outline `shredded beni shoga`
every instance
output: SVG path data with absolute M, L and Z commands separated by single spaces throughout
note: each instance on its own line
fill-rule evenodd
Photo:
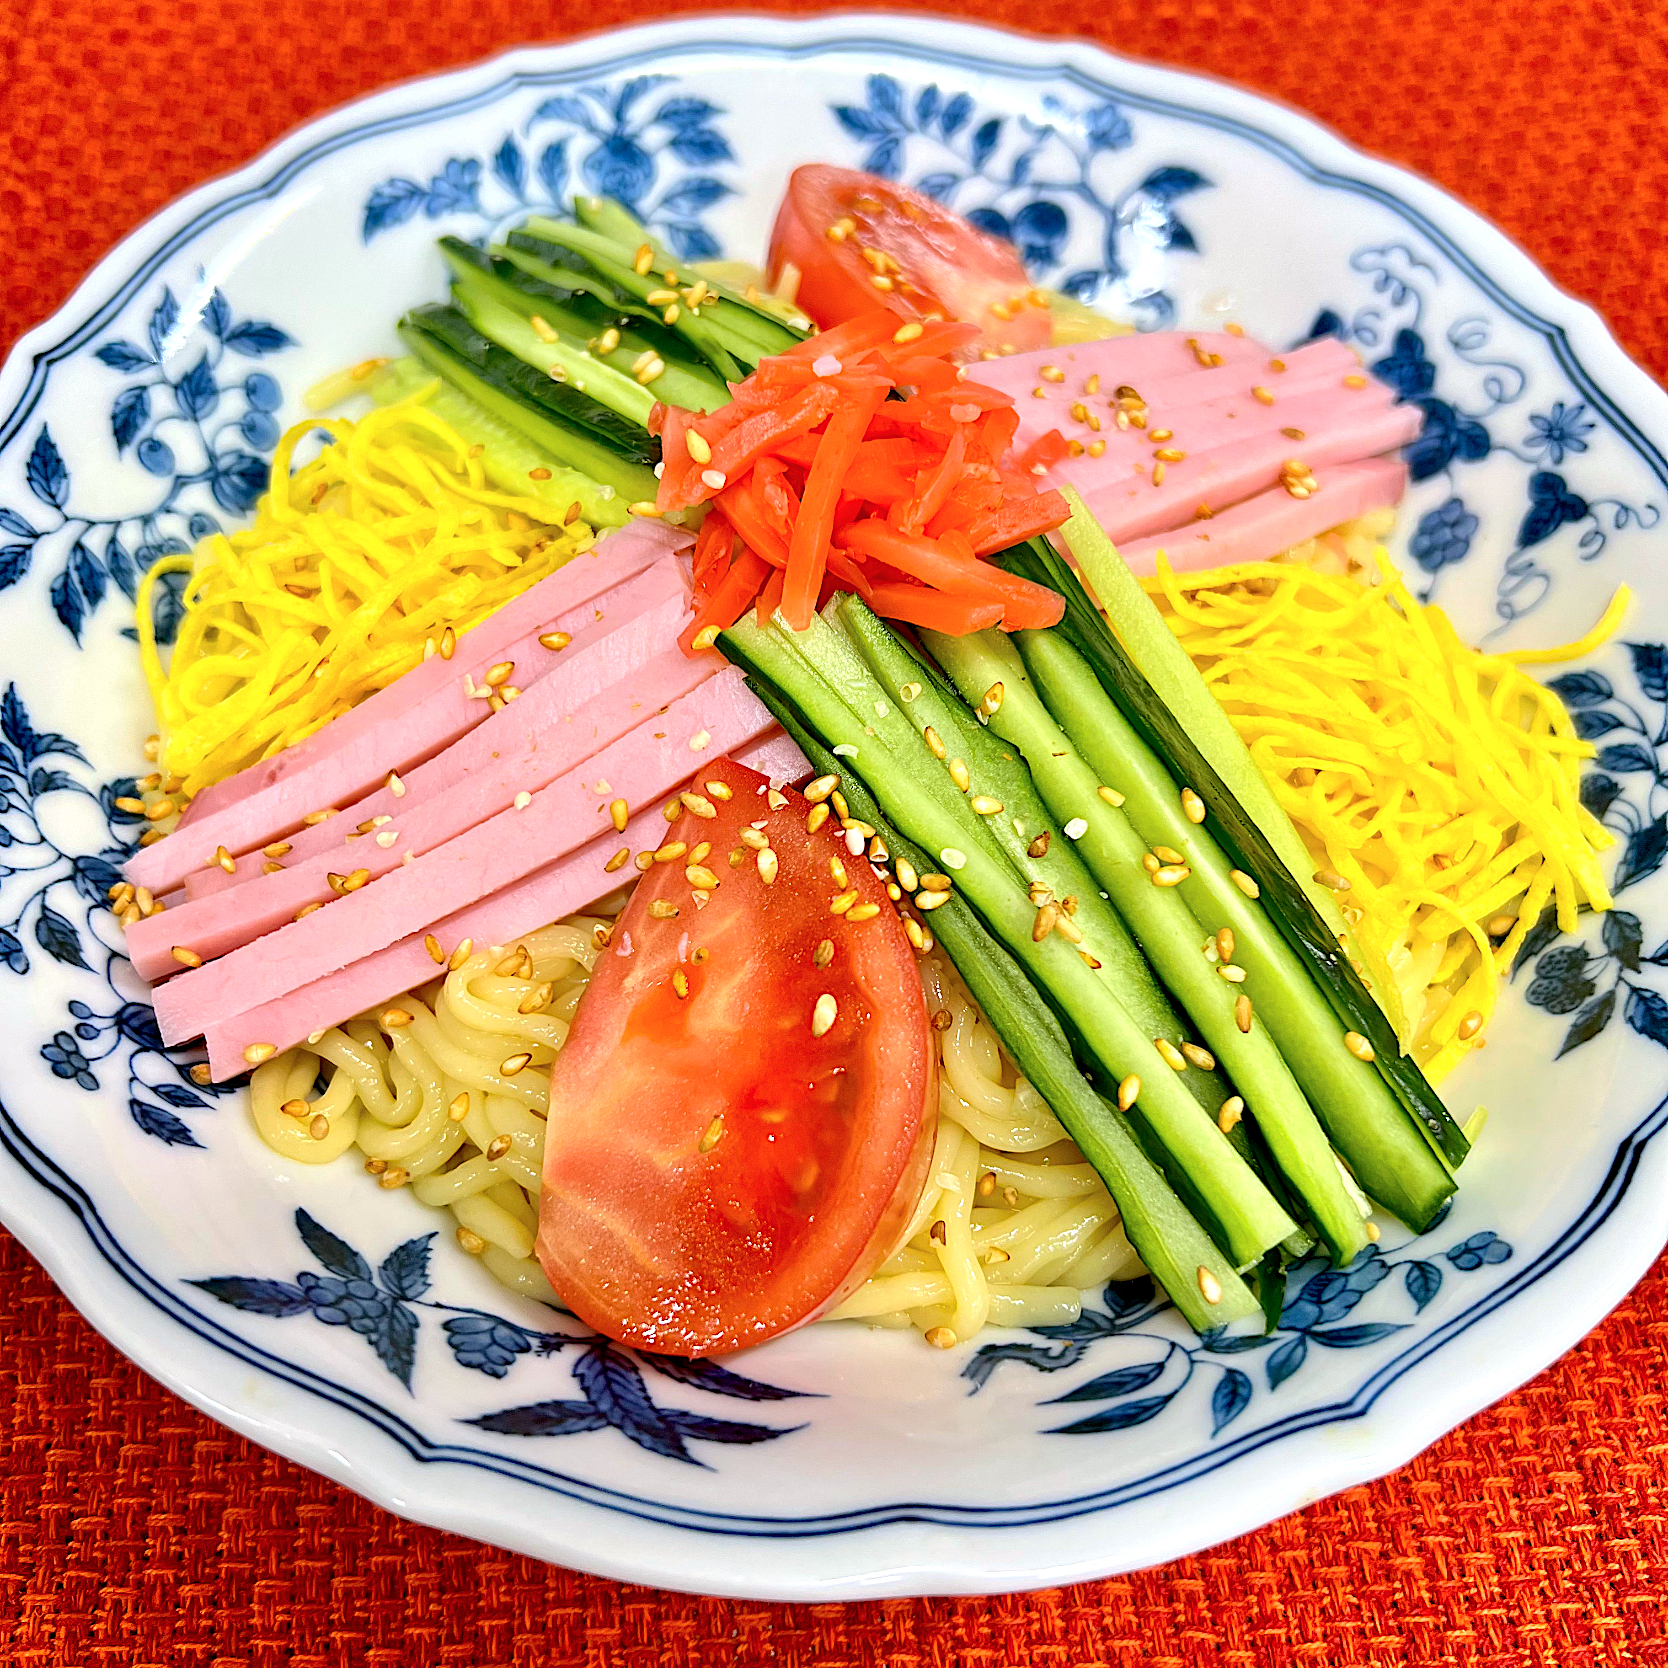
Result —
M 1365 518 L 1272 561 L 1177 575 L 1164 561 L 1146 584 L 1316 857 L 1316 879 L 1337 889 L 1344 918 L 1396 975 L 1390 1015 L 1431 1078 L 1441 1078 L 1482 1041 L 1503 974 L 1546 909 L 1568 933 L 1580 908 L 1609 909 L 1612 901 L 1598 857 L 1615 839 L 1580 801 L 1580 766 L 1594 754 L 1557 696 L 1521 668 L 1586 655 L 1614 631 L 1629 598 L 1624 586 L 1591 632 L 1559 648 L 1491 653 L 1466 646 L 1441 609 L 1414 599 L 1379 542 L 1389 516 Z

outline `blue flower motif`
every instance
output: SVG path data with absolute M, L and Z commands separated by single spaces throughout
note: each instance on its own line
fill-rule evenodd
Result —
M 1461 498 L 1454 496 L 1421 517 L 1410 544 L 1411 554 L 1424 570 L 1434 573 L 1465 558 L 1479 524 L 1478 516 L 1467 511 Z
M 62 1030 L 55 1033 L 52 1041 L 42 1047 L 41 1054 L 58 1078 L 75 1081 L 84 1091 L 96 1091 L 99 1085 L 74 1035 Z
M 1490 1230 L 1476 1233 L 1444 1254 L 1452 1265 L 1463 1271 L 1473 1271 L 1486 1264 L 1492 1265 L 1503 1263 L 1512 1256 L 1512 1247 Z
M 631 136 L 618 132 L 606 139 L 588 155 L 582 167 L 583 175 L 591 191 L 614 198 L 634 209 L 655 178 L 655 164 L 649 153 Z
M 444 1324 L 444 1331 L 455 1358 L 460 1366 L 481 1371 L 494 1378 L 503 1378 L 517 1358 L 531 1349 L 532 1341 L 524 1329 L 510 1322 L 485 1314 L 467 1314 L 450 1317 Z
M 1563 463 L 1566 453 L 1584 452 L 1589 448 L 1586 438 L 1597 424 L 1584 418 L 1585 402 L 1579 402 L 1570 407 L 1560 401 L 1555 403 L 1547 415 L 1533 414 L 1529 418 L 1530 432 L 1524 439 L 1525 447 L 1535 453 L 1545 453 L 1549 462 L 1555 467 Z
M 1535 977 L 1528 989 L 1527 999 L 1530 1004 L 1556 1015 L 1571 1013 L 1594 994 L 1596 985 L 1589 976 L 1589 953 L 1580 945 L 1564 945 L 1546 952 L 1537 963 Z
M 297 1276 L 297 1283 L 305 1294 L 316 1319 L 328 1325 L 346 1325 L 361 1336 L 372 1337 L 384 1321 L 388 1310 L 388 1300 L 370 1280 L 357 1278 L 346 1279 L 304 1271 Z

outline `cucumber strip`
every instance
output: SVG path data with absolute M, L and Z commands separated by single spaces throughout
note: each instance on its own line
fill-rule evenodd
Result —
M 612 487 L 600 485 L 582 472 L 561 464 L 516 429 L 414 359 L 396 359 L 366 383 L 367 390 L 380 406 L 414 395 L 471 446 L 480 445 L 479 460 L 490 483 L 500 491 L 541 499 L 551 505 L 551 522 L 562 522 L 569 507 L 577 502 L 581 517 L 595 529 L 623 526 L 629 519 L 625 500 Z M 548 478 L 535 478 L 534 470 L 548 470 Z
M 454 351 L 449 344 L 408 316 L 398 330 L 411 353 L 425 366 L 504 423 L 517 430 L 561 464 L 577 470 L 619 495 L 625 504 L 653 500 L 658 485 L 652 470 L 592 438 L 586 431 L 522 397 L 519 389 L 500 380 L 499 366 L 483 366 Z M 495 347 L 492 352 L 525 374 L 526 380 L 557 386 Z
M 1098 779 L 1125 795 L 1124 812 L 1145 842 L 1169 845 L 1185 854 L 1191 873 L 1177 889 L 1198 920 L 1212 931 L 1226 925 L 1235 935 L 1235 960 L 1248 971 L 1244 989 L 1253 997 L 1256 1021 L 1267 1027 L 1332 1140 L 1367 1193 L 1404 1222 L 1421 1227 L 1453 1192 L 1452 1178 L 1404 1113 L 1391 1088 L 1342 1048 L 1342 1025 L 1303 960 L 1272 927 L 1262 900 L 1248 898 L 1231 879 L 1234 866 L 1208 828 L 1190 823 L 1181 809 L 1178 783 L 1103 688 L 1090 665 L 1057 631 L 1016 634 L 1015 642 L 1028 671 L 1050 711 L 1066 715 L 1081 743 L 1084 759 Z
M 842 594 L 829 608 L 885 691 L 885 697 L 921 736 L 931 728 L 951 758 L 927 765 L 953 787 L 951 760 L 967 766 L 972 800 L 996 801 L 1002 809 L 980 819 L 1025 885 L 1047 886 L 1052 900 L 1076 899 L 1076 911 L 1067 920 L 1101 964 L 1100 975 L 1154 1045 L 1161 1038 L 1175 1048 L 1188 1039 L 1187 1028 L 1115 909 L 1102 896 L 1102 888 L 1039 795 L 1031 773 L 1013 751 L 979 724 L 955 688 L 941 691 L 937 679 L 922 679 L 921 667 L 897 636 L 857 598 Z M 1231 1091 L 1216 1074 L 1188 1069 L 1180 1080 L 1214 1118 Z M 985 681 L 968 699 L 976 705 L 992 680 Z M 919 692 L 906 699 L 906 687 Z
M 527 222 L 526 233 L 582 257 L 603 280 L 633 300 L 638 307 L 665 306 L 668 313 L 672 304 L 650 303 L 647 297 L 667 293 L 666 280 L 652 268 L 645 274 L 636 273 L 631 253 L 580 226 L 534 217 Z M 764 350 L 749 350 L 748 342 L 720 326 L 711 316 L 679 304 L 677 312 L 669 319 L 661 312 L 662 323 L 691 344 L 727 382 L 743 380 L 742 361 L 751 366 L 764 356 Z M 790 344 L 796 339 L 783 332 Z
M 1376 1071 L 1447 1166 L 1457 1166 L 1467 1153 L 1465 1138 L 1414 1061 L 1403 1054 L 1388 1017 L 1368 993 L 1337 940 L 1255 821 L 1245 813 L 1209 760 L 1198 750 L 1185 724 L 1161 700 L 1102 619 L 1065 559 L 1048 547 L 1035 542 L 999 558 L 1004 566 L 1051 585 L 1066 598 L 1066 618 L 1060 630 L 1087 660 L 1097 681 L 1150 748 L 1174 764 L 1203 800 L 1226 853 L 1259 884 L 1266 912 L 1344 1025 L 1364 1036 L 1372 1046 Z M 1117 555 L 1101 534 L 1101 541 L 1114 562 Z
M 949 902 L 932 914 L 932 930 L 1014 1062 L 1059 1119 L 1111 1193 L 1128 1237 L 1150 1272 L 1195 1331 L 1207 1332 L 1257 1314 L 1258 1301 L 1147 1157 L 1116 1108 L 1094 1092 L 1081 1076 L 1059 1021 L 1016 962 L 988 932 L 965 901 L 952 893 Z M 796 709 L 770 681 L 751 671 L 748 684 L 798 744 L 818 774 L 840 774 L 852 815 L 876 827 L 889 851 L 923 870 L 931 860 L 889 825 L 864 784 L 808 730 Z M 1213 1304 L 1203 1296 L 1201 1272 L 1213 1279 L 1222 1296 Z
M 493 247 L 491 256 L 514 267 L 531 279 L 547 284 L 555 292 L 590 298 L 600 303 L 611 315 L 635 316 L 645 324 L 660 327 L 660 313 L 649 308 L 632 293 L 621 289 L 590 268 L 581 257 L 563 247 L 519 230 L 509 233 L 504 243 Z
M 888 704 L 851 646 L 818 617 L 807 632 L 762 630 L 747 616 L 718 638 L 725 657 L 773 682 L 791 699 L 847 770 L 859 774 L 894 826 L 951 870 L 956 883 L 993 931 L 1050 992 L 1084 1039 L 1092 1063 L 1111 1084 L 1139 1075 L 1141 1111 L 1196 1188 L 1222 1230 L 1224 1251 L 1242 1268 L 1295 1231 L 1295 1225 L 1205 1111 L 1155 1058 L 1149 1037 L 1067 941 L 1054 933 L 1038 944 L 1031 936 L 1036 913 L 1020 881 L 962 796 L 951 791 L 952 804 L 932 787 L 925 762 L 931 755 L 906 720 L 879 711 Z M 795 651 L 820 628 L 855 662 L 835 689 Z M 890 736 L 875 729 L 891 717 Z M 872 723 L 857 716 L 864 710 L 876 714 Z
M 1244 1100 L 1266 1140 L 1278 1169 L 1297 1193 L 1339 1265 L 1347 1265 L 1368 1243 L 1361 1213 L 1346 1190 L 1328 1139 L 1268 1028 L 1254 1024 L 1242 1032 L 1235 1018 L 1239 987 L 1225 980 L 1203 951 L 1212 938 L 1174 886 L 1159 886 L 1143 865 L 1153 855 L 1126 815 L 1100 795 L 1101 782 L 1033 687 L 1017 650 L 1005 636 L 991 631 L 955 639 L 923 631 L 924 644 L 971 703 L 999 685 L 1002 698 L 989 715 L 990 730 L 1020 751 L 1052 816 L 1062 825 L 1076 820 L 1084 829 L 1075 847 L 1120 914 L 1168 990 L 1187 1013 Z

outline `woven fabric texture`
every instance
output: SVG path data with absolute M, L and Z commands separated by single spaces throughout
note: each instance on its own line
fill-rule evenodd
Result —
M 16 1243 L 0 1235 L 0 1665 L 90 1668 L 349 1668 L 568 1668 L 810 1668 L 1289 1668 L 1593 1668 L 1613 1664 L 1668 1665 L 1668 1261 L 1564 1361 L 1384 1482 L 1355 1489 L 1208 1554 L 1126 1578 L 1008 1599 L 780 1607 L 663 1595 L 556 1570 L 402 1522 L 216 1426 L 148 1380 L 93 1333 Z M 1520 240 L 1561 284 L 1600 307 L 1627 348 L 1661 380 L 1668 375 L 1668 248 L 1660 224 L 1668 193 L 1668 7 L 1660 0 L 1499 0 L 1467 9 L 1439 0 L 1195 0 L 966 0 L 946 13 L 1065 33 L 1236 80 L 1316 114 L 1361 145 L 1437 179 Z M 389 81 L 466 63 L 507 46 L 640 19 L 632 0 L 485 0 L 435 7 L 320 0 L 0 0 L 0 350 L 59 304 L 93 260 L 155 208 L 206 178 L 240 164 L 300 121 Z

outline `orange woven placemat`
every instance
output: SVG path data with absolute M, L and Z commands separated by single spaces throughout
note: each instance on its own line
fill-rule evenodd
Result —
M 934 1668 L 1240 1668 L 1668 1664 L 1668 1262 L 1567 1359 L 1385 1482 L 1353 1490 L 1202 1557 L 1131 1577 L 1012 1599 L 779 1607 L 670 1596 L 575 1575 L 408 1525 L 214 1425 L 154 1385 L 89 1330 L 13 1240 L 0 1236 L 0 1663 L 22 1665 L 346 1668 L 653 1665 Z M 1568 288 L 1594 302 L 1658 379 L 1668 375 L 1668 251 L 1660 221 L 1668 196 L 1668 8 L 1659 0 L 1499 0 L 1467 10 L 1444 0 L 1065 0 L 1047 9 L 1018 0 L 973 0 L 945 11 L 1063 32 L 1235 79 L 1312 111 L 1359 143 L 1438 179 L 1507 229 Z M 628 0 L 476 0 L 447 7 L 187 0 L 0 0 L 0 348 L 53 308 L 107 245 L 177 193 L 248 158 L 297 122 L 381 83 L 467 62 L 509 45 L 638 19 Z

